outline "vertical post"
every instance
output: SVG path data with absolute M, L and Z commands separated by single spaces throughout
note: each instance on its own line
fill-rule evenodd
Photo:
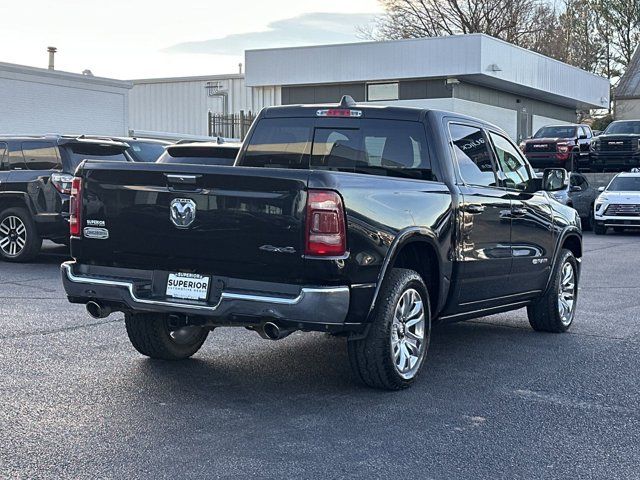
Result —
M 207 116 L 208 122 L 208 136 L 211 137 L 213 136 L 213 122 L 212 113 L 209 109 Z
M 240 140 L 243 140 L 245 135 L 245 127 L 246 129 L 245 122 L 245 117 L 244 110 L 240 110 L 239 117 L 240 115 Z

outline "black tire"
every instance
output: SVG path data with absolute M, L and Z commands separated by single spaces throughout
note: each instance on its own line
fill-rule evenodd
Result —
M 431 314 L 428 290 L 420 275 L 412 270 L 394 268 L 384 281 L 379 293 L 378 302 L 366 337 L 348 340 L 348 351 L 351 367 L 354 374 L 360 381 L 371 387 L 390 390 L 397 390 L 406 388 L 413 384 L 421 371 L 427 354 L 431 331 Z M 402 299 L 415 294 L 416 291 L 422 303 L 424 322 L 420 323 L 423 333 L 421 342 L 416 342 L 416 326 L 411 326 L 403 320 L 397 326 L 394 322 L 394 315 Z M 398 355 L 414 351 L 417 358 L 413 366 L 408 359 L 409 371 L 404 374 L 399 371 L 394 358 L 393 341 L 406 342 L 397 348 Z M 413 350 L 415 346 L 408 339 L 418 345 L 418 351 Z M 407 347 L 408 342 L 412 347 Z M 409 331 L 413 327 L 414 331 Z
M 575 317 L 578 295 L 578 271 L 577 262 L 572 252 L 566 249 L 562 249 L 553 270 L 551 284 L 547 292 L 535 303 L 527 307 L 528 318 L 531 326 L 534 330 L 555 333 L 561 333 L 567 331 L 572 324 Z M 567 284 L 563 282 L 563 277 L 565 273 L 565 265 L 569 265 L 573 273 L 573 285 L 572 290 L 573 300 L 570 311 L 566 316 L 560 310 L 559 294 L 562 286 Z
M 608 228 L 603 225 L 600 225 L 596 223 L 594 223 L 593 228 L 594 233 L 597 235 L 605 235 Z
M 42 240 L 38 234 L 35 224 L 30 214 L 26 209 L 19 207 L 13 207 L 3 210 L 0 214 L 0 257 L 4 260 L 10 262 L 27 262 L 32 260 L 39 254 L 42 244 Z M 19 226 L 18 230 L 8 228 L 12 223 Z M 11 244 L 15 245 L 15 248 L 20 248 L 13 254 Z M 1 244 L 6 240 L 10 241 L 6 247 Z M 20 240 L 18 241 L 17 235 L 19 235 Z
M 209 330 L 202 327 L 187 327 L 195 330 L 188 331 L 188 335 L 179 342 L 171 335 L 176 333 L 170 327 L 168 315 L 149 313 L 125 314 L 125 324 L 129 339 L 136 350 L 142 354 L 151 358 L 169 360 L 180 360 L 188 358 L 195 354 L 201 347 L 208 336 Z
M 589 231 L 593 229 L 594 221 L 593 206 L 591 206 L 591 210 L 588 216 L 581 219 L 582 221 L 582 227 L 583 231 Z

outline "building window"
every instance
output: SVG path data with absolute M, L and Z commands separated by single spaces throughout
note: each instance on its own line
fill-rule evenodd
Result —
M 398 82 L 392 82 L 390 83 L 385 83 L 367 84 L 367 101 L 374 101 L 399 100 L 399 87 Z

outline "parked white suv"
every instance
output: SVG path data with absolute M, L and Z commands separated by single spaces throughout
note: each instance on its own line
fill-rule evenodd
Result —
M 594 232 L 599 235 L 606 234 L 608 228 L 611 227 L 617 232 L 623 231 L 626 228 L 636 228 L 640 227 L 640 173 L 636 172 L 628 173 L 624 172 L 619 174 L 614 177 L 606 188 L 600 187 L 601 192 L 594 204 Z

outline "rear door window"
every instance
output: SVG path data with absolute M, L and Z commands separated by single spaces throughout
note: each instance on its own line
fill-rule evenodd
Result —
M 22 151 L 26 167 L 30 170 L 58 170 L 62 169 L 61 159 L 60 158 L 57 147 L 54 143 L 46 142 L 22 142 Z

